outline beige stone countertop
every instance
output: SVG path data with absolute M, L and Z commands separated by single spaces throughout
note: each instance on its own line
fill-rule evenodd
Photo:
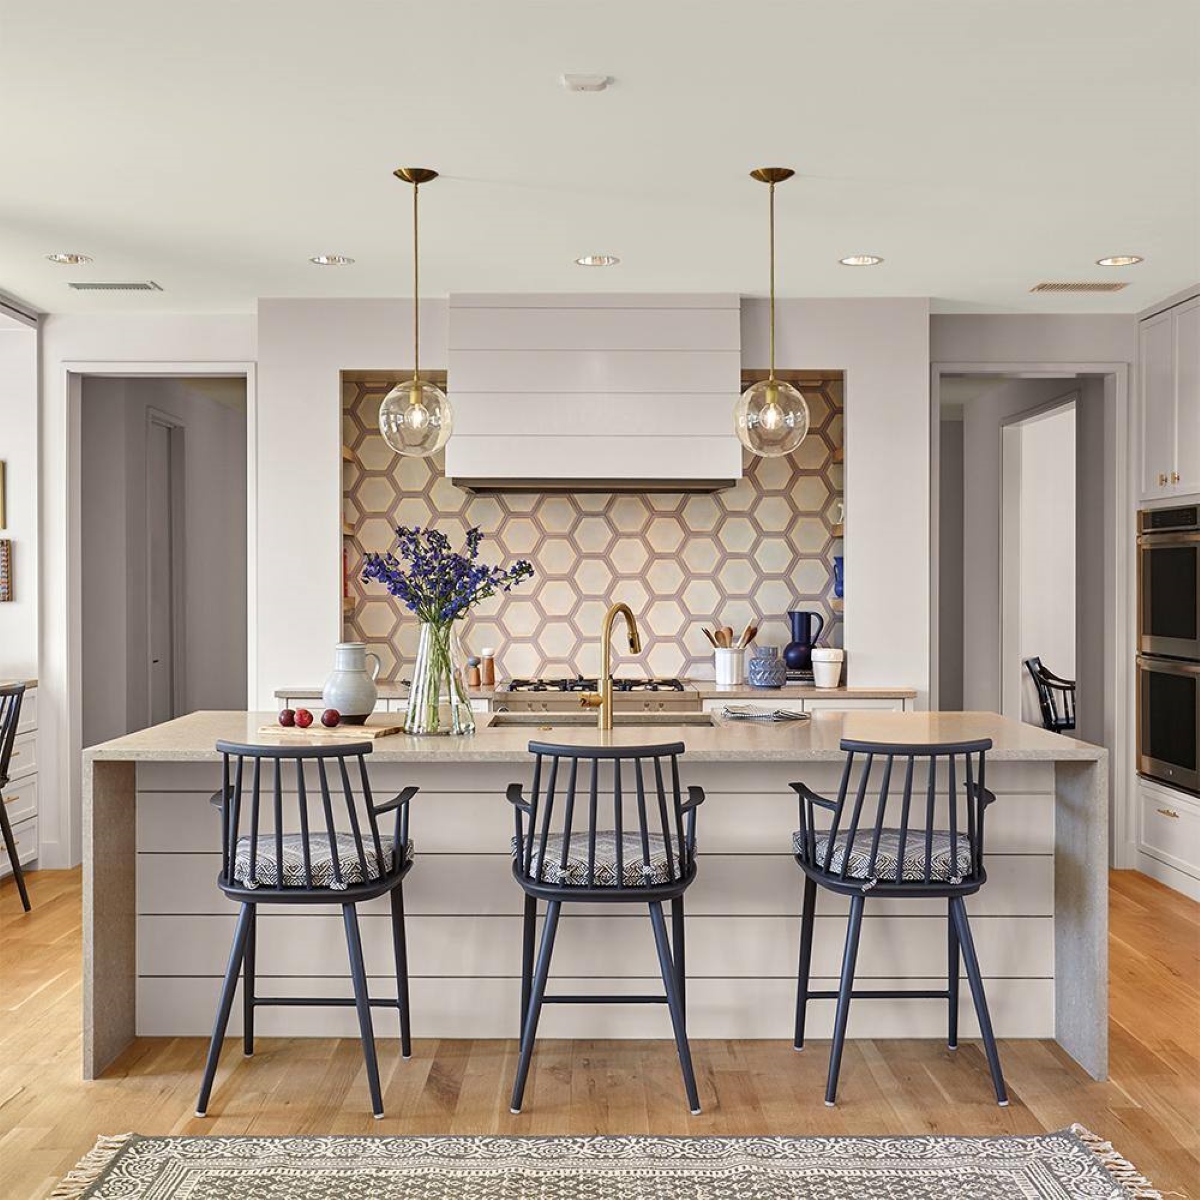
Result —
M 323 694 L 322 686 L 307 685 L 298 687 L 284 687 L 275 689 L 274 695 L 278 699 L 290 698 L 299 699 L 321 699 Z M 407 683 L 389 682 L 377 682 L 377 695 L 380 700 L 396 700 L 408 698 L 410 688 Z M 504 689 L 492 687 L 467 688 L 470 698 L 491 699 L 494 694 Z
M 696 692 L 703 698 L 723 697 L 730 698 L 760 698 L 767 702 L 771 697 L 785 698 L 913 699 L 916 695 L 915 689 L 894 687 L 857 687 L 817 688 L 810 684 L 791 683 L 776 689 L 755 688 L 747 684 L 733 685 L 718 685 L 711 679 L 689 679 L 682 680 L 688 690 Z M 278 698 L 321 699 L 323 689 L 318 686 L 276 688 L 274 695 Z M 408 684 L 390 683 L 379 683 L 377 687 L 379 700 L 407 699 L 409 691 Z M 485 699 L 508 694 L 504 681 L 498 687 L 468 688 L 470 697 Z
M 38 685 L 38 681 L 36 678 L 30 679 L 5 679 L 0 676 L 0 687 L 9 686 L 16 684 L 24 684 L 27 689 L 35 689 Z
M 626 725 L 603 733 L 591 726 L 565 725 L 547 729 L 534 725 L 491 728 L 498 715 L 481 715 L 476 733 L 464 736 L 416 737 L 400 734 L 374 740 L 372 761 L 425 763 L 524 762 L 530 739 L 564 744 L 626 746 L 684 742 L 689 761 L 734 762 L 738 761 L 775 762 L 836 761 L 841 758 L 839 743 L 843 737 L 876 742 L 924 744 L 991 738 L 994 744 L 990 757 L 999 761 L 1098 761 L 1106 756 L 1103 749 L 989 713 L 861 712 L 819 712 L 808 720 L 765 725 L 717 720 L 710 725 Z M 291 734 L 276 737 L 258 733 L 259 727 L 274 721 L 276 714 L 227 711 L 202 711 L 84 750 L 85 765 L 97 761 L 215 761 L 218 738 L 240 743 L 295 746 L 333 743 L 330 738 Z M 346 743 L 354 742 L 353 727 L 346 727 Z M 375 716 L 372 723 L 386 723 L 386 716 Z
M 858 699 L 915 699 L 916 689 L 893 687 L 863 687 L 841 686 L 834 688 L 818 688 L 811 684 L 789 683 L 777 688 L 765 688 L 753 687 L 748 684 L 728 685 L 718 685 L 713 680 L 689 679 L 684 683 L 700 694 L 703 699 L 720 698 L 759 698 L 768 708 L 772 698 L 783 699 L 801 698 Z

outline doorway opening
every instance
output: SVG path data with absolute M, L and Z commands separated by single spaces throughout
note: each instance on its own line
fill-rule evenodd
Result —
M 80 384 L 80 529 L 82 746 L 86 747 L 200 709 L 242 708 L 247 694 L 246 379 L 226 377 L 86 376 Z
M 1026 664 L 1034 659 L 1060 679 L 1076 681 L 1078 595 L 1076 582 L 1077 468 L 1076 426 L 1078 393 L 1072 392 L 1047 408 L 1018 415 L 1005 423 L 1002 432 L 1001 503 L 1001 714 L 1037 726 L 1043 725 L 1043 713 L 1034 679 Z

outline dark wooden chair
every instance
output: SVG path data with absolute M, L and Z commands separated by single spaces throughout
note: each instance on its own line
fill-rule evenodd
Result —
M 223 786 L 211 799 L 221 812 L 222 865 L 216 885 L 241 906 L 195 1115 L 205 1115 L 238 980 L 243 978 L 244 1054 L 253 1055 L 255 1009 L 265 1006 L 352 1006 L 356 1007 L 374 1116 L 383 1116 L 383 1106 L 370 1007 L 398 1008 L 403 1058 L 412 1056 L 402 883 L 413 864 L 413 847 L 409 837 L 409 804 L 418 789 L 410 786 L 381 804 L 373 800 L 364 759 L 372 750 L 371 742 L 313 747 L 273 747 L 217 742 L 224 766 Z M 342 907 L 354 998 L 264 997 L 255 993 L 256 910 L 259 903 L 308 905 L 338 903 Z M 398 992 L 396 1001 L 369 997 L 356 905 L 389 893 Z M 379 818 L 390 812 L 396 814 L 392 833 L 381 833 Z M 356 762 L 356 783 L 351 783 L 351 762 Z
M 25 688 L 24 683 L 0 687 L 0 792 L 9 782 L 10 766 Z M 31 908 L 22 867 L 19 861 L 17 846 L 5 806 L 0 797 L 0 831 L 25 912 L 29 912 Z
M 846 759 L 836 800 L 822 797 L 800 782 L 791 785 L 799 796 L 800 827 L 793 836 L 793 853 L 805 876 L 802 915 L 794 1046 L 803 1049 L 807 1003 L 813 999 L 837 999 L 825 1102 L 834 1105 L 851 999 L 943 999 L 948 1001 L 948 1047 L 957 1049 L 959 962 L 965 967 L 998 1104 L 1008 1101 L 964 899 L 984 885 L 984 812 L 995 797 L 985 788 L 985 759 L 991 740 L 935 745 L 879 744 L 846 739 L 840 743 Z M 948 900 L 948 969 L 946 990 L 855 990 L 854 974 L 866 898 L 924 897 Z M 809 987 L 817 887 L 849 897 L 850 909 L 838 991 L 813 991 Z M 882 765 L 877 784 L 871 782 L 878 761 Z
M 667 1003 L 690 1110 L 698 1114 L 700 1107 L 686 1030 L 684 893 L 695 877 L 695 817 L 705 793 L 691 786 L 683 799 L 678 760 L 685 750 L 684 744 L 610 748 L 529 743 L 534 762 L 531 794 L 527 799 L 520 784 L 510 784 L 507 797 L 514 807 L 513 875 L 525 892 L 521 1003 L 521 1047 L 510 1111 L 520 1112 L 542 1004 L 623 1003 Z M 643 904 L 648 905 L 665 995 L 545 995 L 561 907 L 570 902 Z M 535 967 L 535 936 L 539 901 L 546 901 L 546 914 Z M 663 911 L 664 900 L 671 903 L 672 933 L 669 941 Z
M 1058 676 L 1046 668 L 1039 657 L 1035 656 L 1024 660 L 1036 688 L 1043 725 L 1048 730 L 1058 733 L 1073 731 L 1076 727 L 1076 682 Z

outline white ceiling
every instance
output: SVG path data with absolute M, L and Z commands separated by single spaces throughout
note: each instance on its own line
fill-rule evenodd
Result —
M 766 190 L 746 177 L 754 165 L 792 165 L 799 177 L 779 190 L 779 292 L 797 296 L 931 296 L 938 311 L 1136 311 L 1199 279 L 1200 5 L 1197 0 L 748 0 L 705 3 L 657 0 L 389 0 L 0 0 L 0 288 L 45 311 L 250 311 L 259 296 L 378 296 L 408 293 L 409 189 L 389 175 L 398 163 L 433 166 L 445 176 L 422 191 L 423 291 L 710 291 L 764 293 Z M 1114 296 L 1031 296 L 1037 281 L 1116 279 L 1132 283 Z M 157 280 L 163 293 L 125 295 L 72 293 L 67 280 Z M 563 71 L 609 73 L 616 81 L 605 94 L 567 94 L 556 81 Z M 1098 256 L 1142 253 L 1145 264 L 1116 272 L 1093 265 Z M 54 267 L 44 254 L 80 250 L 96 258 L 88 268 Z M 579 269 L 572 260 L 593 251 L 621 256 L 615 268 Z M 837 258 L 862 251 L 884 255 L 883 267 L 846 269 Z M 355 257 L 352 268 L 314 268 L 307 257 L 329 251 Z

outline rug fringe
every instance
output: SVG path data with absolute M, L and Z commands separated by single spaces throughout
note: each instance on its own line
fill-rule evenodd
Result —
M 1072 1124 L 1071 1130 L 1101 1162 L 1108 1172 L 1133 1200 L 1164 1200 L 1164 1194 L 1158 1190 L 1126 1159 L 1117 1152 L 1111 1143 L 1079 1124 Z
M 90 1186 L 94 1184 L 120 1151 L 136 1135 L 130 1132 L 124 1134 L 98 1137 L 95 1145 L 64 1178 L 49 1195 L 48 1200 L 80 1200 Z

